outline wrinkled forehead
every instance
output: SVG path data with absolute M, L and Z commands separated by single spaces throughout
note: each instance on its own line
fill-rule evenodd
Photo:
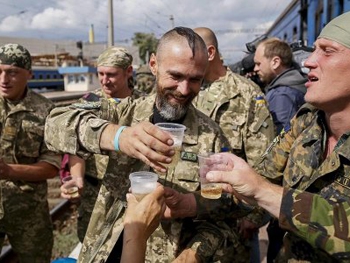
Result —
M 322 48 L 320 49 L 332 48 L 338 51 L 343 51 L 343 54 L 350 52 L 350 48 L 349 48 L 338 42 L 332 39 L 325 38 L 321 37 L 319 37 L 315 42 L 313 46 L 314 46 L 315 49 Z
M 318 38 L 318 39 L 322 39 L 320 38 L 331 40 L 336 42 L 344 46 L 345 47 L 350 49 L 350 12 L 347 12 L 335 18 L 328 23 L 322 30 Z

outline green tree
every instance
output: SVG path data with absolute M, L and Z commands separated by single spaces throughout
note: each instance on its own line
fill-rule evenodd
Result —
M 148 63 L 148 56 L 152 53 L 156 51 L 156 48 L 158 40 L 153 33 L 147 33 L 135 32 L 133 39 L 132 37 L 133 43 L 133 45 L 137 46 L 139 50 L 139 54 L 140 58 L 143 63 L 144 64 Z

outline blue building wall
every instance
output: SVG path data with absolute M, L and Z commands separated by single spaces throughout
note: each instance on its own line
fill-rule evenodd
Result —
M 299 1 L 294 1 L 295 3 L 290 6 L 287 13 L 279 19 L 271 29 L 270 27 L 270 32 L 268 32 L 268 35 L 277 37 L 289 43 L 294 42 L 298 39 L 298 29 L 300 25 L 300 17 L 299 15 L 300 5 Z

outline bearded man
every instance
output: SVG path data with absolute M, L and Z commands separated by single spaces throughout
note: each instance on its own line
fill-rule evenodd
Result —
M 119 262 L 121 250 L 125 196 L 130 186 L 128 176 L 131 172 L 152 170 L 161 172 L 159 182 L 183 193 L 193 192 L 199 190 L 199 181 L 197 155 L 206 152 L 218 152 L 229 144 L 218 124 L 192 106 L 192 101 L 199 92 L 208 61 L 207 48 L 201 37 L 189 28 L 179 27 L 169 31 L 160 39 L 156 54 L 152 55 L 149 64 L 151 71 L 156 77 L 157 91 L 154 95 L 137 99 L 127 98 L 116 104 L 107 100 L 92 103 L 78 104 L 68 107 L 57 108 L 51 112 L 46 124 L 46 143 L 50 149 L 87 158 L 93 153 L 109 154 L 109 162 L 87 231 L 79 258 L 79 262 Z M 190 250 L 195 252 L 199 259 L 210 260 L 216 250 L 224 244 L 227 236 L 227 228 L 215 222 L 193 220 L 191 216 L 185 219 L 178 214 L 176 219 L 162 220 L 161 224 L 148 240 L 146 255 L 146 262 L 173 262 L 184 251 Z M 159 163 L 170 163 L 174 152 L 173 141 L 169 135 L 153 125 L 160 122 L 180 123 L 186 126 L 181 153 L 181 158 L 173 173 L 165 177 L 165 168 Z M 196 202 L 192 198 L 189 202 Z

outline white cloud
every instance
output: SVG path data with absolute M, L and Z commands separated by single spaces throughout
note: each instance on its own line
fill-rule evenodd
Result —
M 268 28 L 288 4 L 292 1 L 290 0 L 179 0 L 175 1 L 165 0 L 113 0 L 114 12 L 114 34 L 116 43 L 128 39 L 129 43 L 135 32 L 154 33 L 158 38 L 172 27 L 171 14 L 173 17 L 175 26 L 184 26 L 191 27 L 206 26 L 218 32 L 217 36 L 222 53 L 230 62 L 243 56 L 245 48 L 245 43 L 254 39 L 258 33 L 236 33 L 241 29 Z M 106 41 L 107 37 L 108 15 L 108 0 L 38 0 L 34 1 L 18 0 L 13 4 L 3 4 L 1 14 L 5 14 L 0 19 L 0 35 L 26 37 L 36 37 L 54 39 L 67 39 L 87 41 L 90 24 L 94 25 L 96 41 Z

